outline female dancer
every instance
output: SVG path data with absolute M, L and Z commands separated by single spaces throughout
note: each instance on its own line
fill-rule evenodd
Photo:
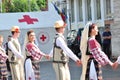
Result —
M 42 56 L 49 57 L 44 53 L 40 51 L 40 50 L 35 43 L 35 34 L 33 30 L 29 30 L 27 33 L 27 36 L 25 42 L 26 42 L 25 51 L 26 55 L 25 66 L 25 79 L 28 80 L 40 80 L 40 60 Z
M 3 37 L 4 36 L 0 35 L 0 80 L 7 80 L 7 74 L 8 76 L 7 71 L 6 61 L 8 57 L 6 54 L 4 49 L 3 48 L 3 44 L 2 46 L 3 41 Z
M 95 38 L 98 33 L 98 28 L 96 24 L 92 23 L 89 22 L 89 24 L 88 22 L 84 28 L 83 32 L 82 33 L 81 43 L 80 47 L 82 54 L 82 65 L 83 63 L 82 67 L 83 67 L 82 71 L 81 80 L 103 80 L 102 75 L 101 66 L 103 66 L 107 64 L 111 64 L 109 65 L 113 66 L 113 63 L 112 63 L 101 49 L 101 47 L 97 40 Z

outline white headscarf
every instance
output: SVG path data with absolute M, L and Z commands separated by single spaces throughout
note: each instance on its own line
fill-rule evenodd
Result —
M 89 55 L 86 55 L 87 46 L 88 38 L 89 34 L 88 36 L 89 32 L 89 26 L 93 23 L 89 22 L 85 25 L 85 26 L 82 32 L 81 40 L 80 44 L 80 48 L 82 56 L 81 58 L 82 62 L 82 71 L 81 80 L 85 80 L 85 75 L 87 66 L 86 68 L 87 65 L 87 62 L 89 58 Z
M 88 22 L 85 26 L 82 32 L 82 33 L 81 39 L 80 50 L 82 50 L 86 48 L 87 48 L 87 44 L 88 38 L 89 34 L 88 36 L 89 32 L 88 34 L 89 30 L 89 25 L 93 24 L 90 22 Z

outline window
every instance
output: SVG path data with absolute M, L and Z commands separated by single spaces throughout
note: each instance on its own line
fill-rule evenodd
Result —
M 74 14 L 74 0 L 71 0 L 70 6 L 71 4 L 71 16 L 70 14 L 71 18 L 71 22 L 74 22 L 75 21 Z
M 106 14 L 112 13 L 111 12 L 111 1 L 110 0 L 106 0 Z
M 105 8 L 105 17 L 107 18 L 111 18 L 111 0 L 106 0 L 105 5 L 106 5 Z
M 96 6 L 95 4 L 96 11 L 95 9 L 96 13 L 96 17 L 97 21 L 99 19 L 101 19 L 101 5 L 100 0 L 96 0 Z
M 78 16 L 78 21 L 83 21 L 83 17 L 82 6 L 82 0 L 78 0 L 78 14 L 79 18 Z
M 87 20 L 90 21 L 92 20 L 91 11 L 91 0 L 85 0 L 87 1 L 86 4 L 86 9 L 87 7 L 86 12 L 87 16 Z

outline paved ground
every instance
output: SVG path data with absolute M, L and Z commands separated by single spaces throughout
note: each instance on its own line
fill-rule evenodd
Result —
M 41 80 L 56 80 L 55 75 L 55 73 L 52 66 L 52 62 L 50 61 L 44 61 L 46 62 L 42 62 L 40 63 L 41 69 L 40 67 L 41 76 Z M 108 65 L 102 68 L 103 72 L 103 76 L 104 78 L 102 79 L 107 80 L 120 80 L 120 67 L 117 68 L 119 69 L 114 70 Z M 81 71 L 81 67 L 77 67 L 75 63 L 74 62 L 70 60 L 69 67 L 70 65 L 71 79 L 72 80 L 80 80 Z M 9 80 L 11 80 L 10 78 Z
M 55 78 L 55 74 L 53 68 L 52 67 L 52 63 L 50 62 L 41 62 L 41 80 L 57 80 Z M 108 65 L 102 68 L 103 72 L 103 79 L 106 80 L 120 80 L 120 67 L 117 68 L 119 69 L 114 70 Z M 72 61 L 71 60 L 69 64 L 70 68 L 71 76 L 71 80 L 80 80 L 81 71 L 81 67 L 77 67 L 75 63 Z

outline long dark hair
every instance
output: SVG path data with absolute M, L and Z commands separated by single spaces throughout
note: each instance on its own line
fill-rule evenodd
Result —
M 96 25 L 97 24 L 93 23 L 89 25 L 89 28 L 88 37 L 90 37 L 90 32 L 91 34 L 92 29 L 94 29 L 94 28 Z
M 30 33 L 35 32 L 33 30 L 29 30 L 27 33 L 27 35 L 28 37 Z
M 98 30 L 98 33 L 95 37 L 95 38 L 99 43 L 102 47 L 102 41 L 100 32 Z

